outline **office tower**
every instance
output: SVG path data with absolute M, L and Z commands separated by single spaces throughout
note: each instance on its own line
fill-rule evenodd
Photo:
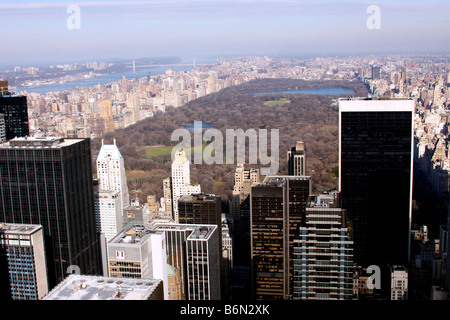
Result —
M 123 216 L 123 211 L 121 207 L 122 200 L 120 191 L 109 190 L 105 191 L 100 191 L 95 194 L 95 207 L 96 217 L 97 233 L 103 233 L 107 242 L 117 235 L 123 228 L 124 221 Z
M 99 181 L 99 191 L 120 191 L 121 195 L 121 208 L 124 208 L 130 204 L 127 182 L 125 172 L 124 160 L 118 148 L 115 139 L 112 145 L 108 144 L 104 144 L 102 139 L 102 145 L 97 158 L 97 178 Z
M 294 240 L 295 244 L 294 257 L 294 299 L 309 300 L 347 300 L 352 299 L 353 291 L 353 270 L 354 272 L 352 245 L 346 219 L 345 210 L 339 207 L 338 193 L 322 194 L 311 196 L 306 208 L 305 217 L 299 229 L 298 239 Z
M 16 137 L 22 137 L 29 136 L 28 110 L 27 103 L 27 97 L 22 95 L 17 95 L 11 94 L 8 90 L 7 81 L 2 81 L 3 84 L 1 85 L 2 89 L 0 91 L 0 113 L 4 115 L 5 126 L 6 140 L 12 139 Z
M 391 300 L 408 300 L 408 270 L 403 266 L 397 265 L 393 265 L 390 270 L 391 272 L 391 287 L 390 285 L 391 293 Z
M 288 175 L 301 176 L 307 176 L 306 165 L 306 150 L 305 145 L 303 141 L 297 141 L 295 147 L 293 147 L 287 152 L 288 170 Z
M 6 126 L 4 118 L 4 114 L 0 113 L 0 143 L 6 141 Z
M 194 230 L 186 240 L 186 273 L 188 300 L 221 300 L 221 252 L 220 248 L 221 240 L 216 232 L 220 227 L 209 225 L 202 225 Z
M 260 182 L 260 173 L 259 169 L 253 168 L 245 168 L 243 163 L 238 163 L 235 172 L 235 181 L 230 202 L 230 211 L 233 221 L 234 239 L 236 243 L 236 262 L 241 266 L 249 266 L 250 250 L 250 220 L 249 200 L 248 198 L 250 194 L 252 184 Z
M 163 284 L 161 279 L 146 279 L 124 278 L 109 277 L 72 274 L 65 279 L 49 292 L 42 300 L 127 300 L 131 301 L 144 300 L 164 300 L 163 293 Z
M 409 260 L 409 247 L 412 193 L 413 155 L 413 123 L 414 101 L 409 99 L 396 99 L 390 100 L 370 98 L 339 99 L 339 189 L 341 193 L 342 208 L 346 209 L 351 225 L 354 244 L 354 259 L 360 265 L 377 265 L 384 268 L 388 264 L 406 264 Z
M 37 300 L 42 298 L 48 291 L 47 273 L 43 231 L 41 225 L 19 224 L 0 223 L 0 295 L 3 301 L 11 299 L 14 300 Z
M 172 206 L 174 214 L 174 218 L 175 222 L 178 222 L 178 199 L 183 195 L 187 195 L 195 193 L 200 193 L 201 191 L 200 185 L 192 185 L 190 181 L 190 163 L 186 156 L 184 151 L 178 151 L 175 155 L 171 170 L 172 170 L 172 175 L 171 179 L 172 183 Z
M 118 235 L 108 242 L 108 258 L 109 276 L 113 277 L 128 278 L 159 279 L 163 281 L 164 295 L 164 299 L 168 300 L 168 293 L 167 260 L 165 248 L 166 244 L 165 236 L 164 232 L 150 230 L 142 224 L 130 224 L 124 229 Z
M 211 194 L 205 194 L 182 195 L 178 200 L 178 205 L 179 219 L 178 223 L 183 224 L 216 225 L 219 239 L 219 250 L 221 258 L 221 268 L 220 268 L 222 284 L 221 286 L 223 290 L 228 288 L 227 282 L 229 274 L 223 273 L 229 269 L 226 267 L 227 261 L 223 259 L 223 249 L 222 242 L 223 244 L 222 225 L 221 202 L 221 197 Z M 224 290 L 221 296 L 224 298 L 228 294 Z
M 302 176 L 267 176 L 262 183 L 252 186 L 250 198 L 251 229 L 251 254 L 252 264 L 251 268 L 253 292 L 253 299 L 291 299 L 293 294 L 294 271 L 293 266 L 294 258 L 294 240 L 297 235 L 306 208 L 306 204 L 311 190 L 311 177 Z
M 372 66 L 371 71 L 372 69 L 372 80 L 379 79 L 381 78 L 381 68 L 378 66 Z
M 41 224 L 43 228 L 45 248 L 47 259 L 49 286 L 51 288 L 64 279 L 68 272 L 69 266 L 76 266 L 85 274 L 99 274 L 98 244 L 96 231 L 90 143 L 90 139 L 66 139 L 58 137 L 38 138 L 14 138 L 0 146 L 0 167 L 2 171 L 0 187 L 0 220 L 8 223 L 31 224 Z
M 180 224 L 213 224 L 221 227 L 221 197 L 211 194 L 197 193 L 199 194 L 182 195 L 178 200 L 178 219 Z
M 218 227 L 214 225 L 182 224 L 172 223 L 156 223 L 151 228 L 157 231 L 164 231 L 166 236 L 166 245 L 167 263 L 179 272 L 181 288 L 181 300 L 221 300 L 220 263 L 220 240 L 218 234 Z
M 95 204 L 96 228 L 99 239 L 101 268 L 104 276 L 108 276 L 107 247 L 107 242 L 111 240 L 114 237 L 123 229 L 124 223 L 123 211 L 121 207 L 121 195 L 120 191 L 98 191 L 98 180 L 94 180 L 94 200 Z

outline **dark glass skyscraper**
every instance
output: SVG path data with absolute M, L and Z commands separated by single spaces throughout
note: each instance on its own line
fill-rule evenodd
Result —
M 299 228 L 305 212 L 308 199 L 311 189 L 311 178 L 306 176 L 267 176 L 262 183 L 254 184 L 251 189 L 250 201 L 251 213 L 251 258 L 252 264 L 251 269 L 253 298 L 261 300 L 291 299 L 293 294 L 294 268 L 294 241 L 298 236 Z
M 367 265 L 406 264 L 409 258 L 409 249 L 412 191 L 413 157 L 413 123 L 414 101 L 409 99 L 390 99 L 361 98 L 357 99 L 340 99 L 339 104 L 339 149 L 339 188 L 341 192 L 342 208 L 346 210 L 351 224 L 354 247 L 354 257 L 357 264 Z
M 8 223 L 31 224 L 41 224 L 44 232 L 44 240 L 47 259 L 49 287 L 51 288 L 64 279 L 70 266 L 84 274 L 100 274 L 94 206 L 90 143 L 90 139 L 36 138 L 16 138 L 0 146 L 0 220 Z
M 12 95 L 8 90 L 7 81 L 1 81 L 0 88 L 0 113 L 4 114 L 4 118 L 6 135 L 6 140 L 12 139 L 16 137 L 24 137 L 29 135 L 28 109 L 27 104 L 27 97 L 22 95 Z

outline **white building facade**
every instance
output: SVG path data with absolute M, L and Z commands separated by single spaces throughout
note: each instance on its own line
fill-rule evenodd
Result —
M 180 151 L 175 154 L 175 158 L 172 164 L 172 189 L 173 209 L 174 219 L 177 224 L 178 222 L 178 199 L 183 195 L 189 195 L 194 194 L 201 193 L 201 189 L 200 185 L 192 185 L 190 181 L 190 163 L 186 156 L 184 151 Z
M 97 177 L 99 181 L 99 191 L 121 191 L 121 208 L 122 209 L 130 204 L 128 189 L 125 173 L 124 160 L 118 148 L 117 149 L 115 138 L 114 140 L 114 144 L 110 145 L 103 143 L 97 158 Z

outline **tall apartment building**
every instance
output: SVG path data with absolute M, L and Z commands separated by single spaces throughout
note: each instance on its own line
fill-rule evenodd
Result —
M 4 115 L 5 129 L 6 140 L 12 139 L 16 137 L 22 137 L 29 136 L 29 128 L 28 115 L 27 96 L 11 94 L 8 89 L 7 81 L 1 81 L 0 88 L 1 86 L 0 95 L 0 113 Z
M 113 144 L 104 144 L 102 139 L 102 145 L 97 158 L 97 178 L 99 182 L 99 191 L 120 191 L 121 195 L 121 208 L 124 208 L 130 204 L 129 194 L 125 172 L 124 160 L 118 148 L 115 139 Z
M 171 170 L 172 176 L 171 175 L 172 187 L 172 207 L 174 215 L 173 217 L 176 223 L 178 221 L 178 199 L 183 195 L 187 195 L 201 192 L 200 185 L 192 185 L 190 181 L 190 163 L 186 156 L 184 151 L 180 151 L 175 154 L 174 160 L 172 164 Z
M 371 76 L 372 80 L 380 79 L 381 77 L 381 68 L 378 66 L 372 66 L 371 69 Z
M 0 296 L 3 300 L 38 300 L 48 293 L 48 286 L 43 231 L 41 225 L 19 224 L 0 223 L 0 266 Z
M 299 229 L 298 239 L 294 240 L 295 244 L 294 255 L 294 299 L 309 300 L 350 300 L 353 296 L 353 279 L 354 271 L 352 243 L 346 219 L 345 210 L 340 208 L 338 194 L 331 193 L 311 196 L 306 208 L 305 217 Z
M 114 238 L 108 242 L 108 258 L 109 276 L 113 277 L 128 278 L 159 279 L 163 281 L 164 293 L 164 298 L 168 300 L 168 289 L 167 260 L 165 248 L 166 244 L 165 233 L 149 229 L 142 224 L 130 224 Z
M 302 176 L 267 176 L 262 183 L 252 186 L 250 198 L 251 230 L 251 255 L 252 263 L 251 267 L 253 292 L 253 299 L 291 299 L 293 295 L 294 273 L 294 242 L 303 217 L 311 190 L 311 177 Z
M 179 272 L 181 289 L 179 293 L 182 300 L 221 300 L 220 263 L 221 256 L 220 247 L 220 241 L 216 225 L 183 224 L 173 223 L 156 223 L 150 227 L 157 231 L 163 231 L 166 236 L 166 247 L 167 263 Z
M 13 139 L 0 145 L 0 168 L 2 168 L 0 190 L 0 221 L 19 224 L 41 224 L 43 228 L 45 248 L 47 259 L 48 276 L 49 288 L 53 287 L 65 278 L 70 266 L 78 266 L 84 274 L 99 274 L 98 243 L 96 230 L 92 173 L 90 139 L 67 139 L 55 137 L 43 138 L 24 138 Z
M 412 200 L 413 152 L 413 126 L 414 100 L 403 99 L 351 98 L 339 100 L 339 189 L 342 201 L 341 205 L 346 211 L 351 224 L 354 244 L 354 259 L 360 265 L 377 265 L 383 268 L 389 264 L 405 264 L 409 261 Z
M 172 193 L 172 182 L 171 177 L 168 177 L 163 180 L 163 193 L 164 215 L 169 217 L 173 217 L 173 203 L 172 198 L 173 200 Z
M 390 270 L 391 272 L 391 281 L 390 286 L 391 300 L 408 300 L 408 271 L 406 267 L 398 265 L 393 265 Z
M 297 141 L 295 146 L 288 150 L 287 154 L 288 170 L 288 175 L 301 176 L 307 176 L 306 165 L 307 165 L 306 158 L 306 152 L 305 143 L 302 141 Z

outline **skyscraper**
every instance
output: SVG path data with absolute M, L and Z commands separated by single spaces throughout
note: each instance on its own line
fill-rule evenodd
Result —
M 297 141 L 295 146 L 288 150 L 287 154 L 288 168 L 288 175 L 303 176 L 307 176 L 306 165 L 306 150 L 305 145 L 303 141 Z
M 55 137 L 49 138 L 25 138 L 12 139 L 0 146 L 0 221 L 19 224 L 41 224 L 43 228 L 45 248 L 47 259 L 49 286 L 51 288 L 64 279 L 70 266 L 77 266 L 83 274 L 99 274 L 98 244 L 96 231 L 90 145 L 90 139 L 67 139 Z
M 130 204 L 129 194 L 125 172 L 124 160 L 118 148 L 115 139 L 113 144 L 104 144 L 102 139 L 102 145 L 97 158 L 97 177 L 99 181 L 99 191 L 119 191 L 121 194 L 121 210 Z
M 109 276 L 116 277 L 133 278 L 156 279 L 162 280 L 164 289 L 164 296 L 167 301 L 168 297 L 168 284 L 167 265 L 165 233 L 161 231 L 150 230 L 142 224 L 130 224 L 108 242 L 108 260 Z
M 291 299 L 293 294 L 294 268 L 294 243 L 306 208 L 306 204 L 311 190 L 311 178 L 306 176 L 266 176 L 263 182 L 252 186 L 250 198 L 251 230 L 251 252 L 252 264 L 251 268 L 253 292 L 253 299 Z
M 342 200 L 342 208 L 346 210 L 351 224 L 354 247 L 355 260 L 358 264 L 386 266 L 386 264 L 404 264 L 409 261 L 409 246 L 411 214 L 413 162 L 413 123 L 414 101 L 409 99 L 389 99 L 361 98 L 353 99 L 339 99 L 339 188 Z
M 352 245 L 350 238 L 345 211 L 339 207 L 338 193 L 312 195 L 306 209 L 305 218 L 299 230 L 298 239 L 294 240 L 295 244 L 294 257 L 294 299 L 311 300 L 347 300 L 352 299 L 353 289 L 353 270 L 354 272 Z
M 48 286 L 43 231 L 41 225 L 16 224 L 10 224 L 0 223 L 0 295 L 3 299 L 22 300 L 37 300 L 42 298 L 48 291 Z
M 179 282 L 181 286 L 180 295 L 182 300 L 221 300 L 220 261 L 221 253 L 219 248 L 220 242 L 216 225 L 165 223 L 156 223 L 150 227 L 156 231 L 165 231 L 167 263 L 178 272 L 181 278 Z
M 172 164 L 172 201 L 172 205 L 174 217 L 175 222 L 178 222 L 178 199 L 183 195 L 187 195 L 195 193 L 200 193 L 201 191 L 200 185 L 192 185 L 190 181 L 190 163 L 186 156 L 184 151 L 179 151 L 175 154 L 175 158 Z
M 97 229 L 97 233 L 104 233 L 106 241 L 110 240 L 114 237 L 122 230 L 123 226 L 123 210 L 121 207 L 121 195 L 120 191 L 110 190 L 112 191 L 100 191 L 95 194 L 95 206 Z
M 223 252 L 222 247 L 223 238 L 222 237 L 222 225 L 221 202 L 220 196 L 208 194 L 194 194 L 190 195 L 183 195 L 178 200 L 179 224 L 195 224 L 216 225 L 219 241 L 219 252 L 221 253 L 221 257 Z M 222 289 L 226 289 L 225 280 L 228 280 L 222 272 L 225 271 L 224 265 L 226 261 L 221 258 L 221 273 Z M 226 296 L 225 292 L 223 292 L 222 297 Z
M 27 102 L 27 97 L 22 95 L 17 95 L 11 94 L 8 90 L 7 81 L 2 81 L 0 93 L 0 111 L 4 116 L 6 139 L 7 141 L 16 137 L 24 137 L 29 135 L 28 111 Z
M 371 70 L 372 72 L 372 80 L 379 79 L 381 78 L 381 68 L 378 66 L 372 66 Z

